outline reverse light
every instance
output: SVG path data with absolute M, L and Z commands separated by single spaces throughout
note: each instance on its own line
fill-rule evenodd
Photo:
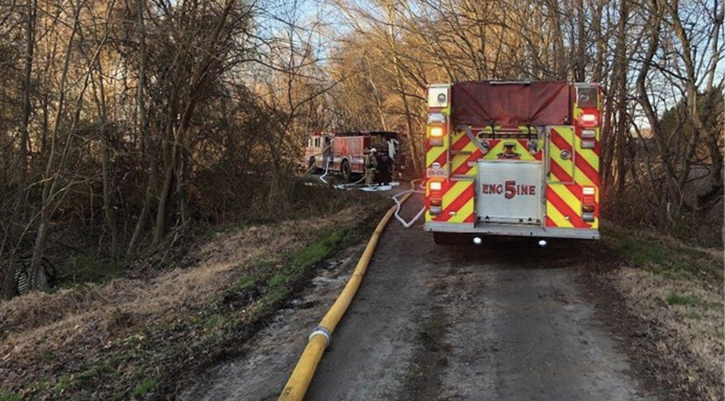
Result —
M 582 193 L 584 195 L 595 195 L 596 189 L 593 187 L 589 187 L 585 186 L 584 188 L 583 186 Z
M 429 187 L 431 191 L 441 191 L 442 189 L 442 183 L 439 181 L 432 181 L 431 183 L 430 181 Z

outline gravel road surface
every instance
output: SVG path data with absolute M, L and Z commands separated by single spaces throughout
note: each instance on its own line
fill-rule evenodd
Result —
M 578 400 L 656 400 L 643 387 L 622 349 L 622 338 L 609 331 L 597 312 L 581 276 L 581 260 L 587 257 L 586 242 L 557 243 L 544 250 L 523 241 L 500 240 L 479 248 L 471 246 L 437 246 L 419 225 L 407 230 L 392 220 L 382 238 L 357 297 L 335 333 L 308 392 L 306 400 L 499 400 Z M 346 281 L 362 249 L 361 244 L 343 252 L 323 269 L 308 289 L 247 345 L 243 356 L 210 370 L 196 387 L 181 395 L 184 400 L 276 400 L 305 345 L 307 334 L 314 328 Z M 411 217 L 422 202 L 414 197 L 405 208 Z

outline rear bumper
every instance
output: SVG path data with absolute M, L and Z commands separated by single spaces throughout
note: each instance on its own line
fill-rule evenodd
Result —
M 539 226 L 527 225 L 491 224 L 479 224 L 475 225 L 467 224 L 458 224 L 435 222 L 426 222 L 424 226 L 424 231 L 468 234 L 491 235 L 548 238 L 595 239 L 600 239 L 600 235 L 598 230 L 590 229 L 557 228 L 544 228 Z

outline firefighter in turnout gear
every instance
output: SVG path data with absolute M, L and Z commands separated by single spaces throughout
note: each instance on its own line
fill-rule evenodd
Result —
M 376 155 L 376 150 L 377 149 L 373 148 L 365 152 L 364 162 L 365 168 L 365 184 L 368 186 L 372 186 L 374 182 L 375 173 L 378 165 Z
M 393 161 L 389 155 L 389 152 L 387 148 L 383 148 L 381 152 L 377 152 L 377 169 L 376 180 L 379 185 L 387 185 L 391 183 L 392 179 L 392 167 Z

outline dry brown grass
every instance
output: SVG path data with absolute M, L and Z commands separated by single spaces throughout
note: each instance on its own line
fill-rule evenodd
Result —
M 233 232 L 218 234 L 201 248 L 199 255 L 200 261 L 196 267 L 185 269 L 179 268 L 151 279 L 117 279 L 103 285 L 86 285 L 51 293 L 31 293 L 0 305 L 0 322 L 3 332 L 0 347 L 0 369 L 5 377 L 0 386 L 0 391 L 7 390 L 14 380 L 20 378 L 46 355 L 64 352 L 75 348 L 87 350 L 88 358 L 142 327 L 174 322 L 181 315 L 200 308 L 216 299 L 245 271 L 261 260 L 277 260 L 281 255 L 301 249 L 315 241 L 318 230 L 354 227 L 369 210 L 361 206 L 353 206 L 332 215 L 284 222 L 273 225 L 247 227 Z
M 721 400 L 723 396 L 722 387 L 723 361 L 725 357 L 723 310 L 723 250 L 689 246 L 674 238 L 633 231 L 613 229 L 612 235 L 607 240 L 614 249 L 638 268 L 624 267 L 612 271 L 609 277 L 627 304 L 629 311 L 660 333 L 656 349 L 662 358 L 677 368 L 681 375 L 707 400 Z
M 671 348 L 683 348 L 688 350 L 705 370 L 715 375 L 721 375 L 724 355 L 723 338 L 723 299 L 722 289 L 709 288 L 698 281 L 674 280 L 639 269 L 620 269 L 615 276 L 615 283 L 627 301 L 629 308 L 646 321 L 659 323 L 670 335 L 665 343 L 656 345 L 663 354 L 679 359 L 677 355 L 673 354 Z M 691 304 L 680 304 L 672 301 L 673 294 L 695 301 Z M 692 367 L 683 362 L 683 367 L 692 372 Z M 711 399 L 719 399 L 714 392 Z M 699 380 L 695 375 L 692 380 Z

